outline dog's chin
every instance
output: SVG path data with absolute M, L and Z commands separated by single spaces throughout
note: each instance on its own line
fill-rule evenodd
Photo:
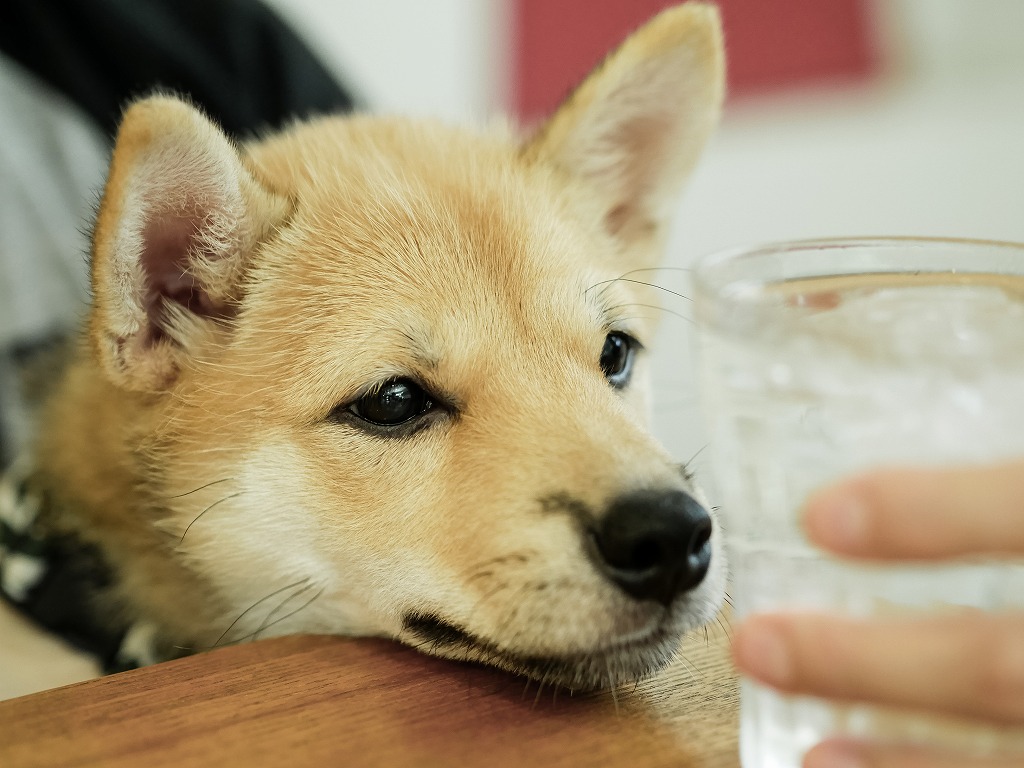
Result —
M 420 649 L 437 656 L 489 665 L 548 684 L 581 691 L 606 689 L 646 678 L 661 670 L 674 658 L 685 630 L 668 614 L 648 631 L 589 649 L 562 654 L 538 655 L 517 652 L 476 636 L 436 615 L 430 614 L 409 614 L 404 619 L 406 641 Z

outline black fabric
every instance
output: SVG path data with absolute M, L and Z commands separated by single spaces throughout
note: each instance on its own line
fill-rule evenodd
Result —
M 39 526 L 40 513 L 50 501 L 39 489 L 32 475 L 23 463 L 0 477 L 4 492 L 0 499 L 0 597 L 39 625 L 59 635 L 76 647 L 96 656 L 106 672 L 122 667 L 119 655 L 128 626 L 127 622 L 97 612 L 95 599 L 114 586 L 114 570 L 105 562 L 98 548 L 70 534 L 49 535 Z M 16 571 L 15 559 L 22 561 L 22 570 Z
M 264 126 L 279 126 L 293 116 L 351 110 L 354 98 L 324 68 L 299 38 L 266 7 L 253 0 L 3 0 L 0 4 L 0 50 L 42 78 L 83 108 L 112 137 L 126 101 L 161 87 L 188 95 L 237 138 Z
M 7 538 L 6 546 L 10 550 L 38 558 L 46 563 L 46 570 L 41 580 L 30 591 L 26 600 L 17 603 L 4 595 L 16 608 L 40 626 L 60 636 L 76 648 L 96 656 L 105 672 L 123 671 L 126 667 L 117 656 L 128 626 L 98 615 L 93 605 L 94 596 L 112 584 L 112 571 L 102 559 L 96 548 L 84 545 L 73 537 L 43 540 L 19 537 L 0 522 L 0 539 Z

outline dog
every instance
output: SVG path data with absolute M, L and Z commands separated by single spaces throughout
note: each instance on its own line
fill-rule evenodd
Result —
M 94 228 L 91 253 L 92 300 L 82 339 L 45 406 L 34 452 L 5 485 L 4 585 L 10 599 L 59 632 L 70 627 L 115 670 L 265 636 L 310 633 L 390 637 L 442 657 L 480 662 L 571 689 L 603 688 L 648 676 L 671 660 L 683 634 L 715 617 L 724 595 L 725 568 L 716 521 L 690 476 L 647 431 L 646 347 L 654 331 L 653 293 L 642 277 L 659 262 L 673 202 L 718 120 L 725 85 L 720 25 L 714 7 L 692 2 L 663 11 L 612 52 L 542 125 L 524 136 L 500 125 L 478 133 L 429 122 L 376 116 L 322 117 L 238 146 L 187 100 L 159 94 L 136 101 L 124 112 Z

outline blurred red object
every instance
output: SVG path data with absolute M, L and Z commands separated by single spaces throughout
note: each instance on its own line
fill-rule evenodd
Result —
M 730 97 L 734 97 L 803 85 L 857 82 L 874 76 L 879 66 L 870 0 L 717 0 L 723 14 L 728 60 Z M 512 109 L 523 120 L 532 121 L 549 112 L 608 50 L 620 42 L 627 33 L 673 2 L 666 0 L 509 0 L 513 3 L 512 74 Z

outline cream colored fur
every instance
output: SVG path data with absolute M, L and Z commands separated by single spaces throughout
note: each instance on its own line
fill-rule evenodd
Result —
M 552 679 L 570 686 L 606 685 L 650 672 L 668 659 L 681 634 L 713 617 L 723 594 L 724 571 L 718 550 L 707 580 L 668 609 L 631 600 L 588 565 L 571 516 L 547 511 L 543 499 L 567 497 L 594 511 L 625 491 L 687 484 L 674 461 L 647 431 L 643 353 L 631 386 L 620 392 L 609 386 L 597 363 L 607 333 L 620 330 L 648 343 L 654 328 L 635 305 L 654 302 L 638 284 L 616 279 L 658 264 L 670 206 L 717 120 L 722 96 L 723 66 L 718 17 L 710 5 L 690 4 L 664 11 L 610 56 L 533 136 L 523 139 L 503 130 L 478 133 L 427 122 L 367 116 L 319 119 L 237 148 L 197 110 L 173 97 L 157 96 L 133 104 L 123 119 L 95 232 L 89 338 L 51 404 L 36 458 L 62 513 L 52 524 L 97 542 L 122 575 L 108 610 L 154 625 L 166 644 L 198 649 L 259 636 L 303 632 L 390 636 L 418 644 L 402 622 L 412 612 L 440 615 L 482 642 L 454 653 L 543 676 L 543 669 L 517 660 L 549 659 Z M 450 405 L 424 428 L 401 439 L 381 437 L 330 415 L 380 382 L 398 376 L 416 378 Z M 153 295 L 153 265 L 177 247 L 183 268 L 167 289 L 194 297 L 194 305 Z

